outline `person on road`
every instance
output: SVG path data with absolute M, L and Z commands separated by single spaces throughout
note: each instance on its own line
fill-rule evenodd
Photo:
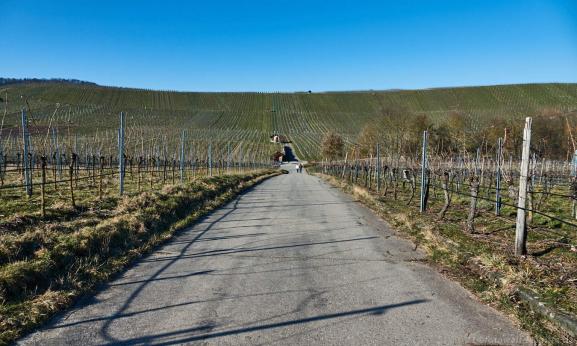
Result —
M 296 168 L 296 172 L 299 173 L 300 164 L 298 163 L 296 163 L 295 168 Z

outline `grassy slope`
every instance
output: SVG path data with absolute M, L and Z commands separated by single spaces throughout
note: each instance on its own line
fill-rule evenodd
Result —
M 25 105 L 20 95 L 28 97 L 37 126 L 46 125 L 55 108 L 56 102 L 62 105 L 53 124 L 72 128 L 76 133 L 93 134 L 97 131 L 117 129 L 117 114 L 121 111 L 128 112 L 128 125 L 139 126 L 150 134 L 164 133 L 170 138 L 179 138 L 175 135 L 181 128 L 189 128 L 193 138 L 208 140 L 218 138 L 264 144 L 273 130 L 290 135 L 294 142 L 299 156 L 311 159 L 318 158 L 318 143 L 323 133 L 333 128 L 351 141 L 363 126 L 379 115 L 384 108 L 401 108 L 412 112 L 428 114 L 432 119 L 439 119 L 455 110 L 466 112 L 487 120 L 496 117 L 520 117 L 537 113 L 545 109 L 570 110 L 577 108 L 577 84 L 538 84 L 453 88 L 407 91 L 382 91 L 318 93 L 212 93 L 155 91 L 66 84 L 30 84 L 6 86 L 9 102 L 7 122 L 8 126 L 16 126 L 18 122 L 18 110 Z M 5 92 L 1 91 L 1 97 L 5 98 Z

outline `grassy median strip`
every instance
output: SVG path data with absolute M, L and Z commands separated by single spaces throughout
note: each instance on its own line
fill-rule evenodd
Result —
M 156 192 L 145 192 L 120 199 L 106 212 L 94 213 L 65 222 L 38 225 L 18 234 L 9 235 L 0 239 L 0 344 L 6 344 L 16 339 L 25 332 L 45 321 L 55 313 L 69 306 L 77 296 L 90 292 L 99 283 L 104 282 L 124 268 L 132 261 L 169 238 L 177 231 L 191 224 L 200 217 L 229 201 L 247 188 L 280 172 L 268 170 L 242 175 L 229 175 L 199 179 L 185 185 L 167 186 Z M 27 250 L 21 251 L 23 245 Z
M 577 268 L 577 257 L 575 253 L 563 247 L 548 251 L 543 255 L 536 255 L 519 258 L 513 256 L 513 238 L 509 231 L 515 231 L 508 223 L 501 219 L 494 221 L 494 214 L 478 215 L 478 230 L 474 235 L 464 231 L 467 210 L 454 205 L 443 220 L 439 220 L 435 212 L 419 213 L 418 206 L 408 206 L 404 195 L 395 200 L 392 196 L 380 196 L 364 188 L 324 174 L 316 174 L 332 185 L 350 194 L 384 218 L 402 236 L 408 238 L 425 251 L 431 264 L 438 266 L 444 274 L 459 282 L 477 296 L 481 301 L 499 309 L 516 319 L 522 327 L 531 332 L 541 343 L 555 345 L 573 344 L 576 339 L 558 326 L 551 318 L 535 312 L 526 302 L 519 298 L 519 291 L 527 289 L 538 293 L 542 301 L 569 315 L 575 316 L 577 290 L 574 279 Z M 539 253 L 541 244 L 538 240 L 530 243 L 530 253 Z M 436 210 L 442 208 L 440 204 L 431 203 L 430 210 Z

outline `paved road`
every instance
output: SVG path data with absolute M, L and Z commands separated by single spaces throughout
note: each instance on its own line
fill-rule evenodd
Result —
M 138 263 L 95 295 L 80 302 L 76 308 L 57 318 L 40 331 L 22 340 L 23 345 L 99 345 L 104 344 L 145 345 L 200 344 L 236 345 L 242 344 L 315 345 L 418 345 L 531 344 L 530 339 L 501 315 L 471 298 L 463 289 L 417 261 L 422 255 L 409 243 L 396 237 L 387 227 L 368 211 L 343 194 L 312 176 L 296 173 L 290 165 L 291 173 L 268 180 L 177 236 L 172 241 Z

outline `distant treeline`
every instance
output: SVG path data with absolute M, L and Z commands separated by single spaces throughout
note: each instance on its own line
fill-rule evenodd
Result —
M 95 86 L 98 84 L 91 82 L 74 79 L 52 78 L 48 79 L 44 78 L 4 78 L 0 77 L 0 85 L 14 84 L 33 83 L 48 83 L 46 84 L 55 83 L 53 84 L 60 83 L 66 83 L 80 85 L 91 85 Z
M 523 136 L 524 119 L 506 118 L 499 115 L 480 117 L 470 113 L 461 111 L 452 111 L 448 115 L 433 121 L 429 115 L 415 113 L 402 108 L 389 108 L 383 110 L 381 115 L 373 121 L 365 125 L 358 136 L 354 147 L 361 157 L 375 157 L 376 142 L 389 152 L 418 158 L 421 148 L 423 131 L 429 131 L 429 150 L 439 155 L 448 157 L 465 153 L 474 153 L 478 148 L 484 152 L 494 152 L 498 138 L 502 138 L 504 153 L 516 156 L 520 155 Z M 531 145 L 533 152 L 541 158 L 556 159 L 570 159 L 577 148 L 575 137 L 577 133 L 577 111 L 565 112 L 552 109 L 544 109 L 532 115 L 533 119 L 532 141 Z

